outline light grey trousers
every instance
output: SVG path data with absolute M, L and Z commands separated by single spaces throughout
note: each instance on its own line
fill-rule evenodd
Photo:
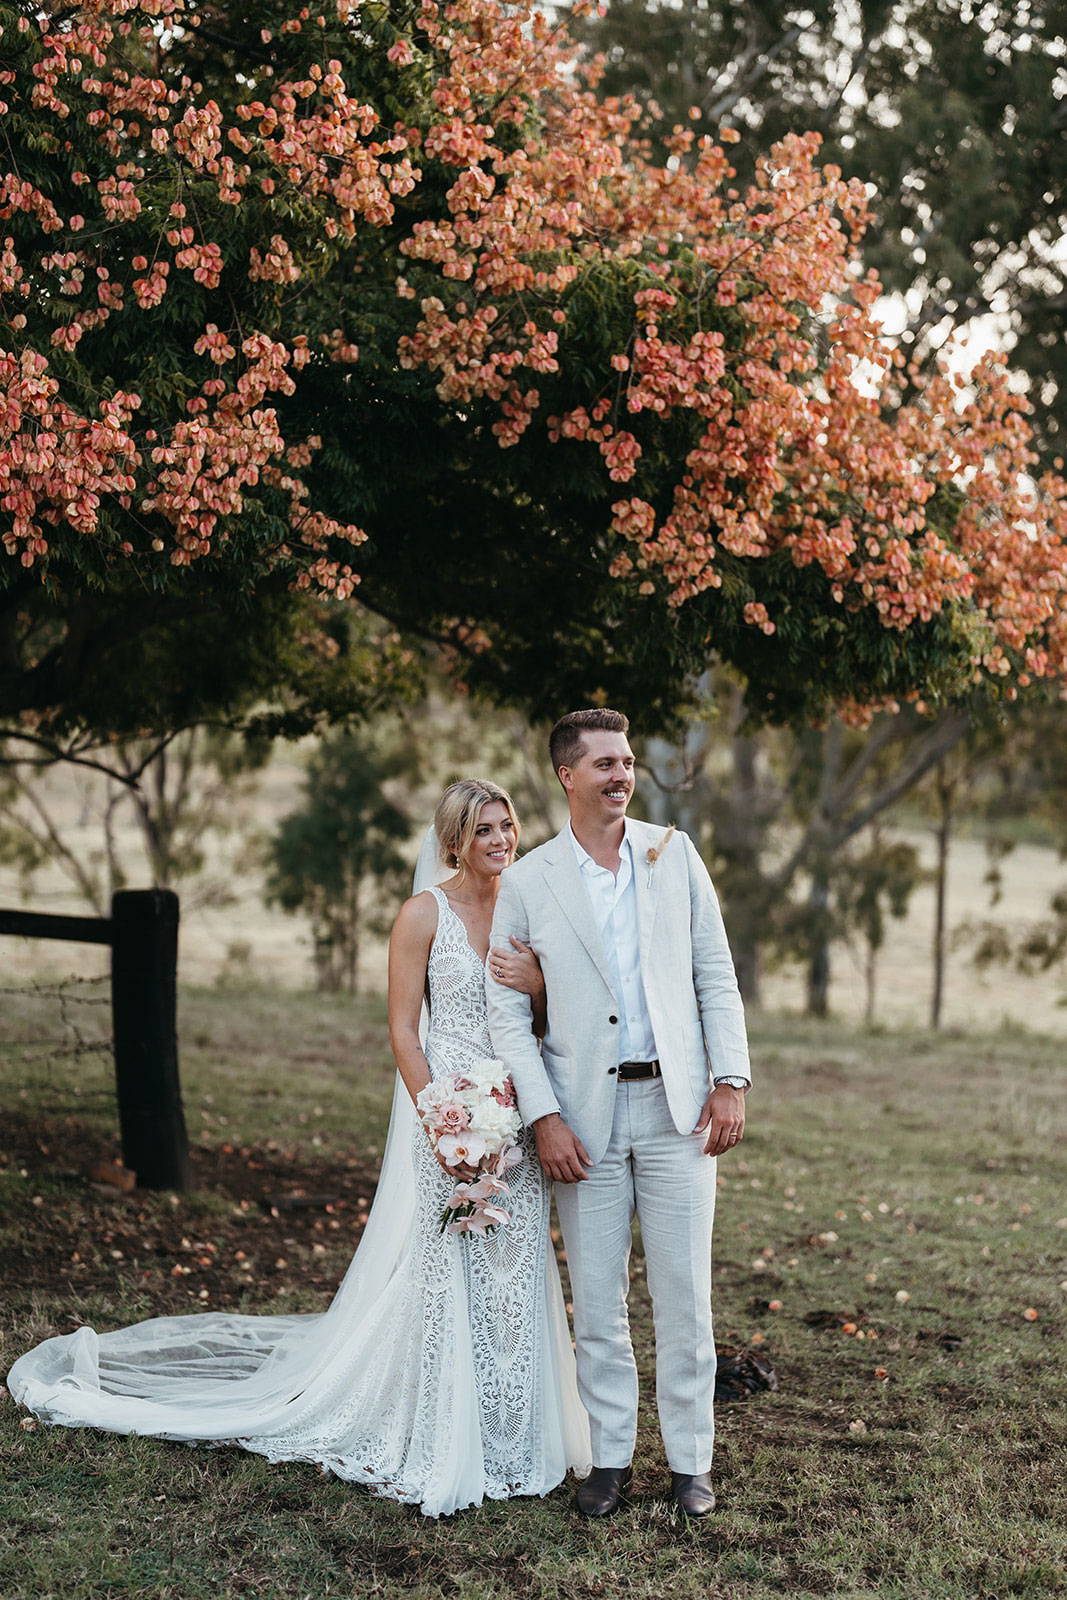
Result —
M 592 1457 L 595 1467 L 623 1467 L 632 1460 L 637 1428 L 638 1378 L 630 1336 L 627 1306 L 632 1219 L 636 1213 L 640 1224 L 655 1322 L 657 1408 L 668 1464 L 677 1473 L 699 1473 L 710 1469 L 714 1439 L 713 1401 L 716 1361 L 711 1309 L 711 1245 L 716 1185 L 716 1161 L 702 1152 L 706 1135 L 679 1135 L 670 1116 L 662 1079 L 619 1082 L 611 1139 L 606 1153 L 583 1183 L 557 1184 L 555 1190 L 571 1276 L 579 1390 L 591 1422 Z

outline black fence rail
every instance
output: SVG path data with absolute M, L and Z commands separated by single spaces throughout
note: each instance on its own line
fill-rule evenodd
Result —
M 140 1186 L 159 1189 L 186 1189 L 189 1184 L 189 1154 L 178 1067 L 176 1008 L 179 900 L 171 890 L 123 890 L 113 895 L 110 918 L 64 916 L 0 908 L 0 934 L 110 945 L 113 1048 L 123 1161 L 135 1173 Z

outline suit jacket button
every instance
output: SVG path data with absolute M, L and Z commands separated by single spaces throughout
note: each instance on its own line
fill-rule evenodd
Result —
M 608 1021 L 612 1024 L 617 1024 L 618 1018 L 614 1015 L 610 1015 Z
M 616 1074 L 618 1069 L 616 1067 L 608 1068 L 608 1075 L 612 1075 Z

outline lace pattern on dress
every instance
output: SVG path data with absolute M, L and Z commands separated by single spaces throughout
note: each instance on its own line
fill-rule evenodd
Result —
M 371 1483 L 393 1499 L 424 1502 L 441 1453 L 451 1447 L 456 1427 L 448 1403 L 460 1380 L 453 1367 L 467 1349 L 478 1407 L 485 1496 L 544 1493 L 542 1384 L 547 1381 L 544 1346 L 545 1265 L 548 1246 L 548 1189 L 525 1129 L 522 1136 L 525 1159 L 508 1174 L 510 1223 L 487 1238 L 439 1233 L 439 1217 L 453 1183 L 436 1161 L 420 1128 L 413 1136 L 418 1208 L 409 1258 L 367 1331 L 366 1350 L 375 1352 L 375 1360 L 356 1373 L 346 1366 L 284 1437 L 246 1441 L 247 1447 L 273 1458 L 318 1460 L 339 1476 Z M 491 1055 L 482 962 L 470 943 L 464 923 L 439 888 L 432 888 L 440 912 L 428 964 L 430 1024 L 424 1050 L 434 1077 Z M 330 1416 L 330 1445 L 324 1449 L 322 1416 Z
M 481 1411 L 487 1495 L 525 1492 L 536 1475 L 541 1421 L 542 1319 L 537 1310 L 543 1302 L 545 1257 L 548 1244 L 548 1186 L 532 1152 L 531 1135 L 523 1130 L 524 1159 L 508 1174 L 510 1223 L 486 1238 L 448 1236 L 448 1242 L 461 1253 L 468 1287 L 472 1352 Z M 438 926 L 429 959 L 430 1025 L 425 1051 L 433 1076 L 493 1054 L 486 1007 L 484 963 L 472 947 L 464 923 L 440 888 L 432 889 L 439 908 Z

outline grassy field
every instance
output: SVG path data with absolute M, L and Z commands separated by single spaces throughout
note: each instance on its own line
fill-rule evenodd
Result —
M 603 1526 L 579 1522 L 565 1487 L 544 1501 L 511 1501 L 436 1522 L 300 1466 L 271 1466 L 254 1456 L 37 1426 L 5 1398 L 0 1411 L 5 1467 L 0 1494 L 0 1592 L 9 1600 L 201 1600 L 245 1596 L 322 1600 L 403 1595 L 415 1600 L 592 1600 L 596 1597 L 761 1600 L 768 1596 L 1045 1597 L 1064 1593 L 1063 1379 L 1067 1163 L 1054 1135 L 1064 1045 L 1019 1031 L 979 1037 L 871 1033 L 768 1016 L 753 1025 L 758 1078 L 745 1146 L 720 1166 L 716 1308 L 719 1343 L 762 1349 L 778 1373 L 780 1390 L 720 1409 L 716 1515 L 686 1529 L 663 1501 L 665 1473 L 651 1405 L 642 1412 L 633 1507 Z M 183 1076 L 199 1186 L 194 1195 L 109 1198 L 85 1180 L 95 1160 L 117 1149 L 105 1056 L 41 1062 L 26 1042 L 48 1029 L 43 1002 L 6 997 L 0 1025 L 0 1074 L 7 1113 L 0 1176 L 0 1275 L 6 1287 L 3 1367 L 31 1342 L 89 1319 L 99 1327 L 196 1306 L 307 1310 L 323 1305 L 346 1263 L 366 1210 L 387 1109 L 389 1078 L 381 1010 L 296 994 L 190 991 L 182 999 Z M 632 1313 L 647 1395 L 652 1365 L 650 1318 L 638 1256 Z

